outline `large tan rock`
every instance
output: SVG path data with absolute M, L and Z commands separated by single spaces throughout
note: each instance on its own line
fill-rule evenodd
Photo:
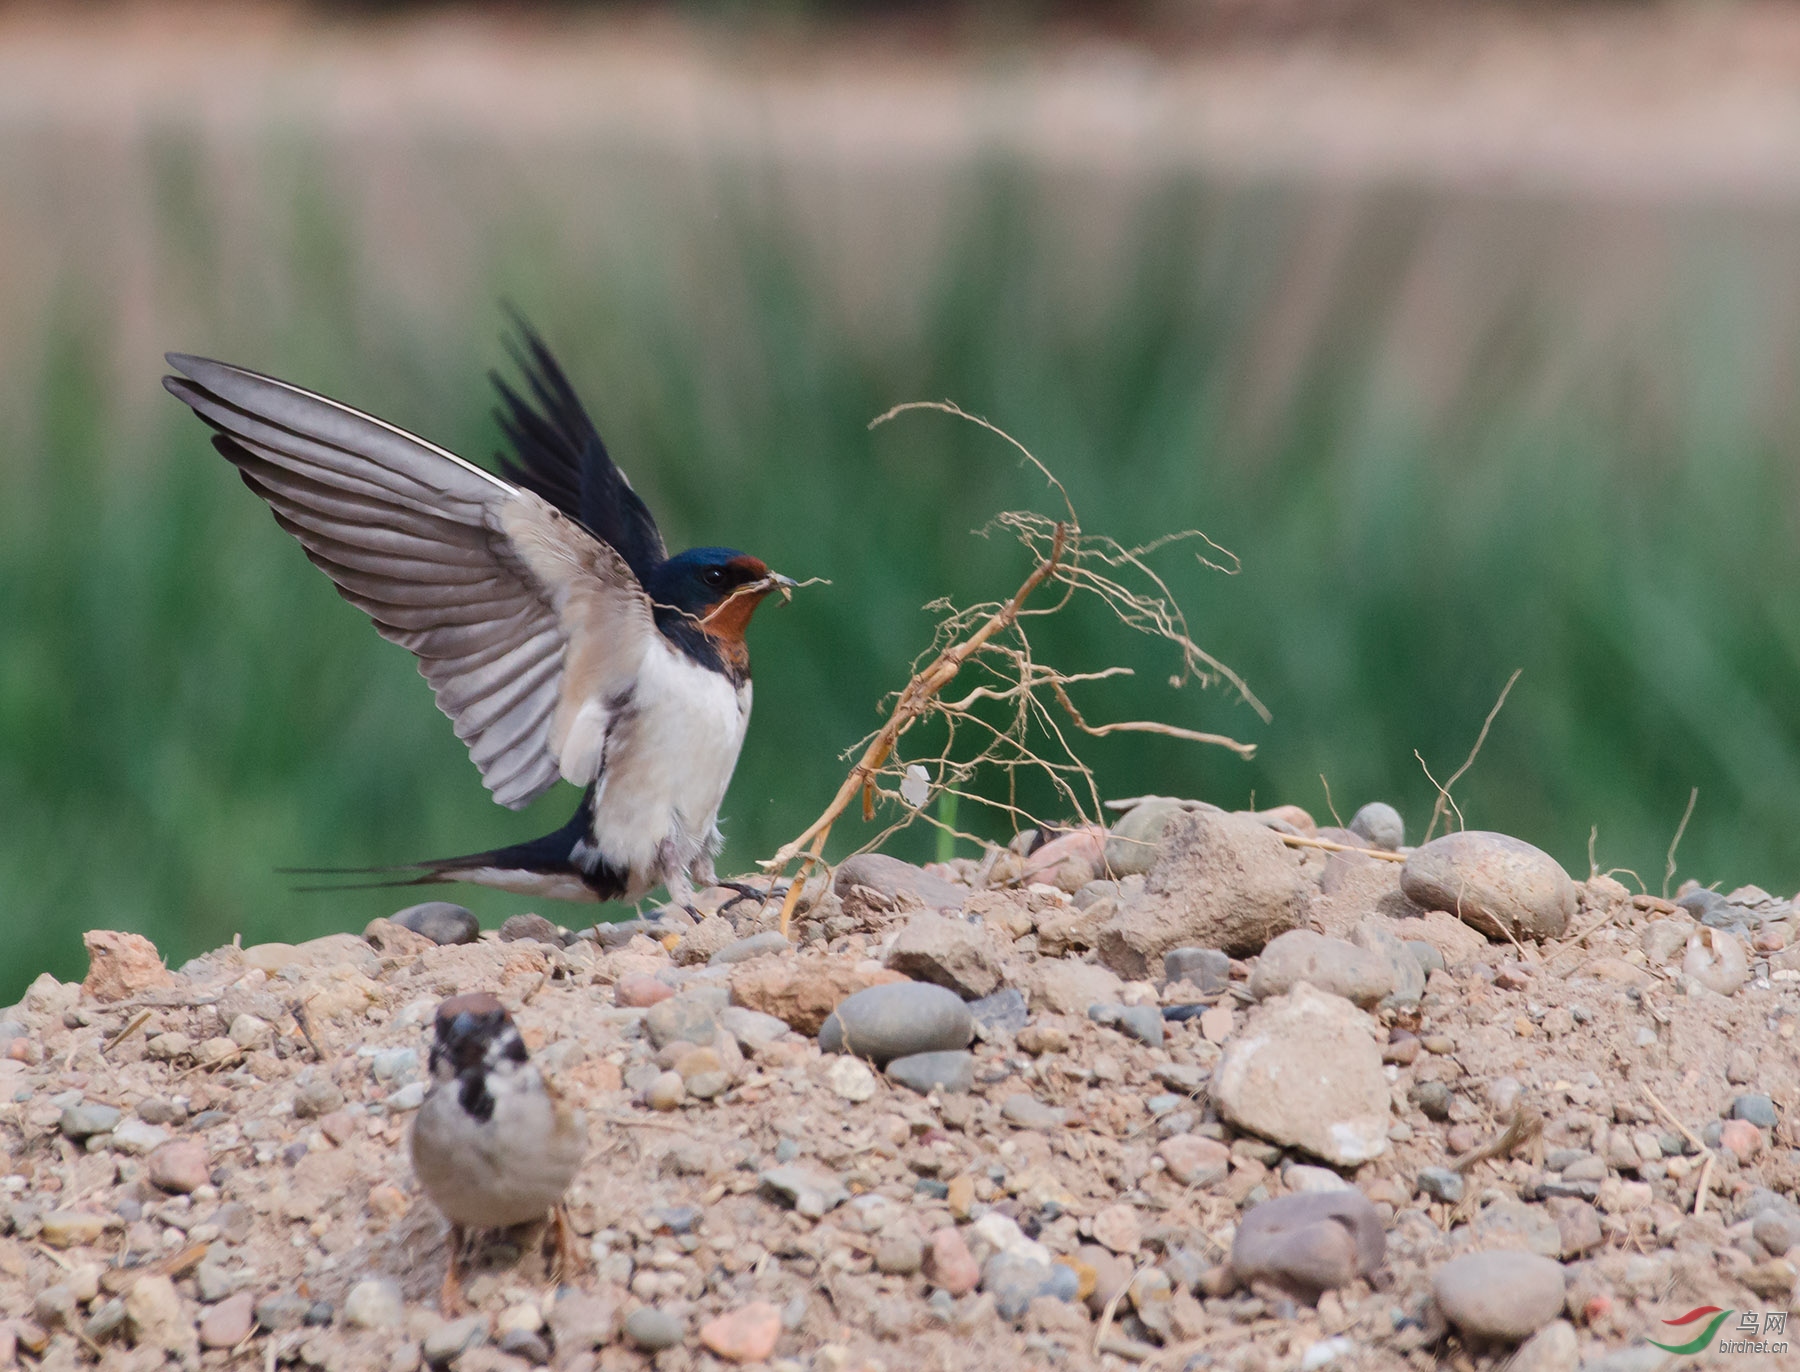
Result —
M 1425 909 L 1448 911 L 1491 939 L 1522 938 L 1543 939 L 1560 937 L 1576 911 L 1577 888 L 1562 867 L 1544 851 L 1508 835 L 1484 831 L 1467 831 L 1444 835 L 1411 853 L 1402 871 L 1402 888 L 1413 901 Z
M 1382 1155 L 1388 1149 L 1389 1093 L 1371 1020 L 1348 1001 L 1301 982 L 1286 996 L 1274 998 L 1257 1007 L 1226 1045 L 1212 1079 L 1211 1094 L 1222 1116 L 1238 1127 L 1285 1146 L 1296 1147 L 1339 1166 L 1353 1166 Z
M 96 1000 L 108 1002 L 126 999 L 148 989 L 173 985 L 175 979 L 165 966 L 153 943 L 141 935 L 121 931 L 91 930 L 82 936 L 91 962 L 82 990 Z
M 795 1031 L 809 1036 L 816 1035 L 827 1017 L 846 997 L 871 986 L 907 980 L 900 974 L 870 961 L 845 958 L 762 959 L 739 965 L 730 980 L 733 1003 L 779 1018 Z
M 966 999 L 978 999 L 994 991 L 1002 981 L 999 961 L 985 928 L 956 917 L 949 917 L 928 911 L 913 915 L 901 930 L 886 958 L 888 967 L 909 977 L 946 987 Z
M 1172 817 L 1162 837 L 1162 854 L 1147 876 L 1145 898 L 1119 910 L 1097 936 L 1101 960 L 1125 977 L 1139 979 L 1153 975 L 1168 950 L 1185 946 L 1216 947 L 1239 957 L 1257 953 L 1275 936 L 1305 924 L 1312 885 L 1301 875 L 1298 861 L 1277 834 L 1253 818 L 1197 810 Z

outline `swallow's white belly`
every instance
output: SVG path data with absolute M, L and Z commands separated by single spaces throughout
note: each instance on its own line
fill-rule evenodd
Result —
M 634 900 L 712 851 L 716 818 L 742 747 L 751 706 L 751 683 L 735 686 L 725 675 L 697 664 L 659 638 L 646 651 L 630 701 L 609 731 L 593 806 L 593 841 L 606 865 L 629 874 L 626 899 Z

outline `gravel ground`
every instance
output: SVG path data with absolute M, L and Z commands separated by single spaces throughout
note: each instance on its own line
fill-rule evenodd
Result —
M 1765 1350 L 1713 1355 L 1731 1368 L 1794 1366 L 1776 1320 L 1797 1306 L 1800 1157 L 1800 962 L 1791 903 L 1755 890 L 1636 899 L 1607 876 L 1574 883 L 1536 850 L 1498 836 L 1458 835 L 1394 860 L 1307 845 L 1392 840 L 1378 814 L 1323 832 L 1294 807 L 1247 817 L 1162 801 L 1129 813 L 1110 836 L 1082 832 L 930 871 L 863 857 L 802 898 L 792 944 L 771 935 L 778 906 L 709 891 L 698 924 L 682 912 L 572 936 L 533 916 L 458 945 L 467 925 L 444 906 L 298 946 L 224 947 L 171 973 L 135 935 L 95 933 L 84 987 L 43 977 L 0 1020 L 0 1367 L 207 1367 L 689 1369 L 748 1362 L 791 1371 L 975 1367 L 1644 1369 L 1685 1364 L 1644 1342 L 1683 1343 L 1706 1324 L 1664 1324 L 1701 1305 L 1730 1311 L 1712 1345 L 1756 1323 Z M 555 1284 L 530 1233 L 491 1236 L 469 1284 L 470 1319 L 439 1318 L 447 1228 L 411 1175 L 405 1146 L 438 999 L 477 988 L 499 994 L 552 1079 L 587 1110 L 594 1147 L 569 1197 L 587 1260 Z

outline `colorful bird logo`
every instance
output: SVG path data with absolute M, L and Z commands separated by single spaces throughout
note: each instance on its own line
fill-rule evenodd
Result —
M 1711 1317 L 1702 1333 L 1689 1342 L 1677 1345 L 1666 1344 L 1651 1340 L 1647 1340 L 1656 1347 L 1677 1355 L 1690 1355 L 1700 1352 L 1709 1345 L 1720 1326 L 1734 1312 L 1710 1305 L 1695 1308 L 1674 1319 L 1663 1321 L 1666 1325 L 1679 1327 L 1693 1324 L 1697 1321 Z

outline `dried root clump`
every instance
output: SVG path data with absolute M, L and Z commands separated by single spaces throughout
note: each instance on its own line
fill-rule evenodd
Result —
M 912 409 L 935 409 L 985 428 L 1011 444 L 1062 499 L 1061 516 L 1015 511 L 1002 513 L 978 533 L 1010 532 L 1033 558 L 1031 570 L 1010 598 L 959 607 L 946 598 L 926 607 L 940 615 L 932 643 L 915 659 L 910 679 L 888 699 L 885 722 L 844 754 L 856 760 L 831 803 L 809 827 L 762 865 L 776 875 L 802 857 L 802 875 L 820 861 L 833 824 L 859 796 L 865 823 L 884 807 L 896 817 L 863 847 L 876 848 L 893 833 L 920 819 L 979 844 L 981 839 L 954 827 L 947 806 L 932 814 L 930 801 L 947 797 L 1005 811 L 1020 828 L 1042 822 L 1019 806 L 1019 774 L 1029 769 L 1049 779 L 1068 819 L 1101 824 L 1102 803 L 1096 779 L 1071 740 L 1133 731 L 1225 747 L 1248 759 L 1255 747 L 1228 737 L 1151 720 L 1092 723 L 1074 703 L 1070 687 L 1132 674 L 1123 666 L 1067 673 L 1037 658 L 1030 634 L 1032 621 L 1062 612 L 1079 596 L 1096 596 L 1125 626 L 1174 646 L 1178 660 L 1170 685 L 1228 683 L 1266 720 L 1269 715 L 1238 676 L 1195 643 L 1179 604 L 1147 559 L 1172 546 L 1198 543 L 1201 563 L 1230 573 L 1236 570 L 1235 558 L 1196 530 L 1170 534 L 1137 548 L 1083 530 L 1063 486 L 1037 458 L 1003 430 L 946 402 L 918 402 L 897 407 L 873 421 L 872 428 Z M 990 768 L 1006 776 L 1005 801 L 971 789 L 973 778 Z M 932 743 L 918 755 L 907 755 L 901 744 L 922 723 Z M 958 696 L 945 693 L 965 672 L 975 683 Z M 784 930 L 801 885 L 795 882 L 781 920 Z M 1027 605 L 1040 592 L 1050 593 L 1041 605 Z

